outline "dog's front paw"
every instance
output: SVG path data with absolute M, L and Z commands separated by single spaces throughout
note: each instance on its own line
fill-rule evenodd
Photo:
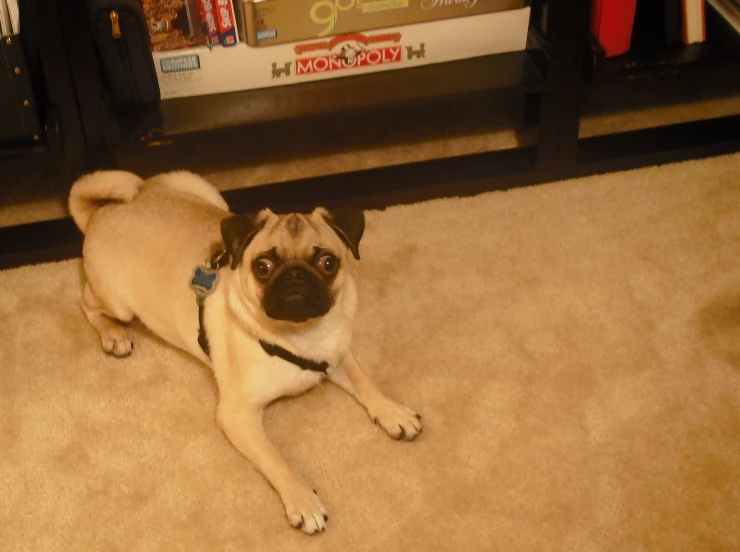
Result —
M 370 408 L 368 408 L 368 412 L 373 422 L 383 427 L 392 438 L 399 440 L 413 441 L 422 431 L 421 416 L 413 410 L 384 397 L 382 401 Z
M 294 485 L 288 490 L 283 492 L 281 495 L 285 508 L 289 523 L 294 527 L 308 534 L 313 534 L 322 532 L 325 530 L 328 517 L 326 509 L 321 502 L 317 494 L 303 483 Z
M 133 344 L 131 340 L 127 329 L 121 326 L 115 325 L 111 325 L 101 336 L 101 343 L 103 350 L 107 353 L 117 357 L 125 357 L 131 354 L 133 348 Z

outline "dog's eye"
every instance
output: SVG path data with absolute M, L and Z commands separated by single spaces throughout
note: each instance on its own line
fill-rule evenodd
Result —
M 328 275 L 332 275 L 338 270 L 339 266 L 339 259 L 333 255 L 323 255 L 317 262 L 317 267 L 323 274 Z
M 264 279 L 268 278 L 273 272 L 275 268 L 274 263 L 268 259 L 264 258 L 254 260 L 253 267 L 253 271 L 259 278 Z

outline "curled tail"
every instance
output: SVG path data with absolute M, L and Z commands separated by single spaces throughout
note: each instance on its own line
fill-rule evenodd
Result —
M 132 173 L 124 171 L 98 171 L 79 178 L 73 185 L 71 189 L 68 204 L 69 210 L 76 224 L 84 234 L 91 218 L 97 210 L 107 203 L 114 202 L 128 202 L 135 197 L 144 181 L 138 176 Z

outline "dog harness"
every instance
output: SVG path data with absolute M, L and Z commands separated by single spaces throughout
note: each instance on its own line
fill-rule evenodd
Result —
M 219 269 L 229 261 L 228 256 L 225 250 L 221 250 L 195 268 L 189 284 L 196 294 L 196 301 L 199 311 L 199 329 L 198 342 L 205 354 L 210 358 L 210 348 L 204 325 L 204 309 L 205 299 L 215 290 L 219 277 Z M 279 345 L 273 344 L 260 339 L 259 342 L 263 350 L 270 356 L 276 356 L 304 370 L 326 373 L 329 366 L 327 361 L 319 362 L 304 358 L 294 354 Z

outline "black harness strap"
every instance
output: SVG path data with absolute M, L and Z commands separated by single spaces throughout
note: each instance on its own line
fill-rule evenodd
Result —
M 198 306 L 199 329 L 198 342 L 205 354 L 210 358 L 210 347 L 204 325 L 204 306 L 206 295 L 196 293 L 196 299 Z M 216 271 L 220 270 L 223 266 L 228 264 L 230 255 L 223 249 L 214 247 L 215 251 L 207 262 L 205 268 Z
M 317 372 L 326 373 L 329 363 L 325 361 L 321 362 L 318 362 L 298 356 L 277 345 L 260 340 L 260 344 L 265 352 L 271 356 L 276 356 L 299 367 L 304 370 L 308 370 Z
M 210 348 L 204 325 L 204 302 L 199 300 L 198 304 L 199 320 L 199 329 L 198 342 L 205 354 L 210 358 Z

